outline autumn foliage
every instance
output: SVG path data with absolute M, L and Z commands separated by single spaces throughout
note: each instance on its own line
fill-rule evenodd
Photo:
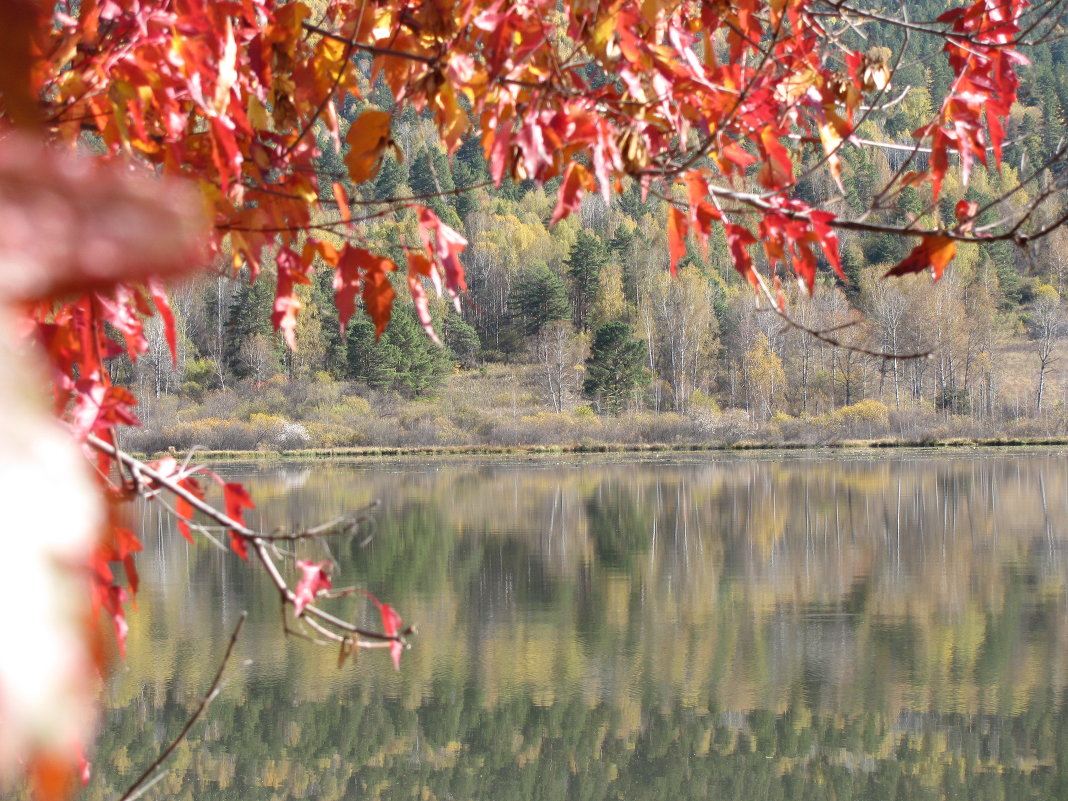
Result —
M 9 0 L 0 6 L 0 289 L 16 320 L 10 324 L 46 353 L 55 411 L 76 443 L 90 444 L 103 493 L 115 502 L 136 493 L 181 490 L 174 503 L 181 533 L 188 538 L 208 485 L 219 482 L 233 550 L 244 559 L 259 541 L 244 528 L 244 512 L 255 505 L 243 488 L 169 460 L 154 464 L 159 480 L 117 472 L 116 427 L 137 424 L 134 397 L 110 378 L 108 361 L 123 351 L 133 360 L 147 350 L 143 319 L 159 314 L 174 352 L 174 322 L 162 279 L 198 270 L 247 268 L 253 279 L 269 263 L 278 277 L 271 320 L 291 344 L 302 303 L 297 290 L 319 265 L 331 269 L 341 327 L 362 309 L 383 332 L 399 287 L 406 284 L 422 323 L 433 337 L 428 293 L 444 294 L 458 306 L 465 290 L 464 237 L 415 196 L 370 203 L 350 190 L 375 177 L 386 154 L 395 150 L 391 120 L 405 106 L 431 117 L 448 153 L 477 137 L 494 181 L 559 182 L 553 223 L 574 212 L 589 192 L 608 196 L 628 181 L 668 200 L 665 224 L 672 272 L 691 242 L 703 248 L 722 235 L 737 271 L 782 314 L 781 276 L 794 276 L 811 292 L 821 266 L 843 275 L 836 232 L 844 229 L 882 231 L 919 240 L 891 275 L 930 270 L 937 279 L 953 257 L 957 242 L 1037 237 L 1013 220 L 981 230 L 975 204 L 959 206 L 954 227 L 930 229 L 881 223 L 878 216 L 848 217 L 797 196 L 805 173 L 824 169 L 841 186 L 841 149 L 864 145 L 857 128 L 890 99 L 894 55 L 886 48 L 864 48 L 846 35 L 847 21 L 872 21 L 872 13 L 810 0 L 708 0 L 704 2 L 409 0 L 83 0 L 78 4 Z M 1001 161 L 1007 116 L 1017 93 L 1026 1 L 976 0 L 923 23 L 877 17 L 878 23 L 940 38 L 954 78 L 931 122 L 913 133 L 926 166 L 900 171 L 882 194 L 885 205 L 906 187 L 923 188 L 937 204 L 947 170 Z M 121 644 L 128 602 L 137 589 L 137 538 L 112 510 L 92 558 L 95 604 L 112 618 Z M 402 260 L 375 251 L 361 226 L 371 219 L 408 215 L 412 237 L 399 243 Z M 296 593 L 282 594 L 301 618 L 330 581 L 323 565 L 300 562 Z M 400 658 L 400 622 L 391 608 L 374 598 L 394 662 Z M 343 156 L 345 175 L 322 173 L 320 134 Z M 396 107 L 371 108 L 359 87 L 384 81 Z

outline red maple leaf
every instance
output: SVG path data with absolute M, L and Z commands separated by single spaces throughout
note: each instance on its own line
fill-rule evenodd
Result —
M 402 620 L 392 606 L 381 602 L 369 591 L 362 590 L 368 596 L 377 607 L 380 613 L 383 631 L 384 634 L 390 637 L 397 637 Z M 395 669 L 399 671 L 400 660 L 405 645 L 398 639 L 392 639 L 389 646 L 390 653 Z
M 227 482 L 223 484 L 224 490 L 225 507 L 227 516 L 232 520 L 244 526 L 245 522 L 243 515 L 244 509 L 250 509 L 255 508 L 255 504 L 243 485 L 232 482 Z M 231 546 L 241 559 L 247 560 L 247 544 L 243 535 L 234 529 L 230 529 Z
M 295 588 L 294 595 L 294 606 L 295 616 L 299 617 L 307 605 L 313 602 L 320 593 L 331 588 L 332 584 L 328 571 L 330 563 L 326 561 L 315 563 L 308 560 L 297 560 L 296 565 L 302 572 L 302 576 Z

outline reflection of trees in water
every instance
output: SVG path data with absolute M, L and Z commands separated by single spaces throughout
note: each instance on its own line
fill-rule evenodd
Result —
M 605 567 L 622 570 L 631 570 L 634 561 L 648 551 L 654 534 L 653 517 L 655 509 L 652 504 L 644 503 L 645 489 L 636 490 L 609 479 L 602 482 L 585 501 L 587 524 L 595 546 L 595 552 L 599 563 Z
M 449 798 L 494 801 L 569 799 L 576 801 L 731 798 L 812 799 L 1061 799 L 1066 785 L 1058 767 L 1068 755 L 1068 724 L 1051 696 L 1035 697 L 1012 716 L 942 716 L 914 714 L 893 719 L 875 712 L 860 716 L 812 714 L 798 685 L 784 710 L 757 709 L 743 715 L 693 708 L 659 695 L 654 687 L 639 688 L 638 725 L 627 727 L 618 707 L 568 691 L 549 706 L 522 692 L 487 703 L 485 689 L 474 683 L 443 676 L 436 679 L 433 694 L 414 703 L 354 686 L 323 700 L 291 704 L 292 679 L 228 690 L 217 702 L 210 722 L 183 748 L 161 790 L 168 798 L 267 799 L 282 797 L 389 799 Z M 101 756 L 86 798 L 95 801 L 123 785 L 123 777 L 152 756 L 158 738 L 182 724 L 177 705 L 163 710 L 161 730 L 153 732 L 136 704 L 112 710 L 98 751 Z
M 543 797 L 642 798 L 691 793 L 661 774 L 670 768 L 711 783 L 728 797 L 748 797 L 767 781 L 769 797 L 798 798 L 825 782 L 841 782 L 842 797 L 938 797 L 959 774 L 970 799 L 995 789 L 1057 798 L 1059 742 L 1068 743 L 1058 704 L 1068 677 L 1064 520 L 1068 520 L 1068 470 L 1059 456 L 902 457 L 874 461 L 740 460 L 683 464 L 452 465 L 386 472 L 324 466 L 288 495 L 277 476 L 265 472 L 260 515 L 281 525 L 300 513 L 320 520 L 380 497 L 375 537 L 368 548 L 332 542 L 346 581 L 360 581 L 420 624 L 420 636 L 399 677 L 365 656 L 354 677 L 343 677 L 298 646 L 280 646 L 276 617 L 260 623 L 262 675 L 285 676 L 280 692 L 312 702 L 277 711 L 301 721 L 301 735 L 276 726 L 233 771 L 233 788 L 265 772 L 287 776 L 316 797 L 408 798 L 421 785 L 459 797 L 535 797 L 522 788 L 541 788 Z M 131 665 L 163 689 L 175 675 L 191 695 L 214 666 L 211 652 L 188 644 L 226 636 L 219 609 L 269 608 L 269 589 L 243 579 L 242 566 L 212 549 L 163 536 L 145 557 L 144 626 L 131 635 Z M 568 734 L 531 734 L 527 723 L 544 713 L 588 732 L 601 759 L 582 763 Z M 345 764 L 329 780 L 316 776 L 337 751 Z M 189 771 L 231 771 L 201 755 Z M 307 752 L 308 731 L 339 719 Z M 662 761 L 693 746 L 691 763 Z M 125 716 L 136 690 L 117 695 Z M 997 779 L 979 775 L 996 762 L 1004 768 Z M 221 753 L 242 752 L 236 732 Z M 143 710 L 134 729 L 142 733 L 153 715 Z M 267 708 L 243 726 L 266 725 Z M 172 593 L 172 604 L 156 603 L 153 592 Z M 341 732 L 357 713 L 366 724 Z

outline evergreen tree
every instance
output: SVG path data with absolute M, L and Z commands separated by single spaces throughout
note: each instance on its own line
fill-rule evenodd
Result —
M 421 150 L 414 159 L 409 173 L 409 183 L 415 196 L 427 196 L 456 189 L 447 157 L 439 148 L 431 146 Z M 425 204 L 435 211 L 445 221 L 453 210 L 453 196 L 438 196 L 426 199 Z
M 376 340 L 373 323 L 363 314 L 353 315 L 347 336 L 348 376 L 366 383 L 373 388 L 395 390 L 408 397 L 432 394 L 452 368 L 455 359 L 448 350 L 433 343 L 426 335 L 418 321 L 411 305 L 395 304 L 389 325 L 380 338 Z
M 408 171 L 405 165 L 398 162 L 391 152 L 383 160 L 374 182 L 374 198 L 381 201 L 387 201 L 399 196 L 401 186 L 408 181 Z
M 548 322 L 571 319 L 571 310 L 567 297 L 567 291 L 562 280 L 543 263 L 539 262 L 524 271 L 512 292 L 512 301 L 523 332 L 528 336 L 535 336 Z
M 346 346 L 341 333 L 339 319 L 334 298 L 333 281 L 334 274 L 332 269 L 319 269 L 313 275 L 312 296 L 320 315 L 322 345 L 324 349 L 323 360 L 324 369 L 335 379 L 341 378 L 345 375 Z
M 589 329 L 590 315 L 600 289 L 601 270 L 607 262 L 607 251 L 601 239 L 590 232 L 581 229 L 568 257 L 568 273 L 571 283 L 572 308 L 576 327 L 584 331 Z
M 478 362 L 478 355 L 481 345 L 476 329 L 468 323 L 451 308 L 446 314 L 442 328 L 442 338 L 444 343 L 453 354 L 461 367 L 465 369 L 475 368 Z
M 453 162 L 453 179 L 457 187 L 464 188 L 489 181 L 489 173 L 478 137 L 470 137 L 460 147 L 455 154 Z M 455 196 L 455 206 L 458 216 L 464 220 L 475 208 L 475 201 L 470 191 Z
M 628 393 L 646 381 L 646 372 L 643 365 L 644 345 L 634 337 L 630 325 L 623 321 L 614 321 L 601 326 L 595 333 L 590 355 L 586 362 L 586 378 L 583 389 L 585 395 L 595 401 L 599 411 L 618 414 Z
M 271 322 L 274 299 L 275 283 L 272 276 L 265 273 L 260 275 L 255 282 L 250 284 L 243 280 L 238 290 L 234 294 L 225 326 L 224 349 L 224 356 L 227 368 L 238 378 L 246 378 L 249 374 L 248 365 L 242 355 L 242 350 L 251 339 L 257 335 L 275 340 L 279 339 L 273 329 Z

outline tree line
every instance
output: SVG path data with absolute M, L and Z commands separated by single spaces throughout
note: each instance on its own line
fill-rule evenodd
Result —
M 882 280 L 882 275 L 905 254 L 899 236 L 860 232 L 840 233 L 844 281 L 826 273 L 810 299 L 799 284 L 780 288 L 796 325 L 792 327 L 760 304 L 732 266 L 725 237 L 713 237 L 706 252 L 691 240 L 673 278 L 668 274 L 669 242 L 663 223 L 665 200 L 643 194 L 635 183 L 607 203 L 598 195 L 585 196 L 576 214 L 550 227 L 557 186 L 522 183 L 493 188 L 481 148 L 471 138 L 449 159 L 434 137 L 432 121 L 408 108 L 394 126 L 398 153 L 387 155 L 374 182 L 350 190 L 368 203 L 406 195 L 433 195 L 427 204 L 470 242 L 464 258 L 469 289 L 459 311 L 441 300 L 429 309 L 444 348 L 425 337 L 414 305 L 398 301 L 381 337 L 368 317 L 356 314 L 342 337 L 334 302 L 331 270 L 323 265 L 298 292 L 303 306 L 291 351 L 270 325 L 274 291 L 270 265 L 256 282 L 222 272 L 176 292 L 180 358 L 172 365 L 161 324 L 149 321 L 150 352 L 133 364 L 124 356 L 118 374 L 147 405 L 167 395 L 191 411 L 218 390 L 251 397 L 266 381 L 340 381 L 365 397 L 384 392 L 406 401 L 440 397 L 457 371 L 506 370 L 532 391 L 532 405 L 557 414 L 588 408 L 598 415 L 633 413 L 739 416 L 753 425 L 818 417 L 861 404 L 878 421 L 911 408 L 941 420 L 964 419 L 995 433 L 1012 420 L 1045 419 L 1048 433 L 1058 433 L 1066 389 L 1055 377 L 1060 342 L 1065 333 L 1063 229 L 1050 234 L 1030 255 L 1005 243 L 983 248 L 962 242 L 953 265 L 936 285 L 926 275 Z M 906 190 L 896 211 L 902 224 L 932 217 L 947 224 L 958 201 L 982 203 L 1009 188 L 1027 163 L 1041 160 L 1057 144 L 1044 135 L 1063 115 L 1060 97 L 1048 94 L 1041 70 L 1010 120 L 1010 163 L 999 173 L 976 168 L 967 187 L 951 171 L 938 207 L 925 208 L 917 192 Z M 865 136 L 888 147 L 843 150 L 843 204 L 860 210 L 877 201 L 873 194 L 891 175 L 903 135 L 921 121 L 940 76 L 918 67 L 901 78 L 916 81 L 906 100 L 878 122 L 866 122 Z M 365 235 L 389 256 L 402 259 L 400 243 L 414 224 L 413 214 L 367 224 Z M 824 200 L 834 192 L 829 178 L 815 172 L 798 189 Z M 369 89 L 369 103 L 389 107 L 388 89 L 380 82 Z M 344 156 L 322 142 L 324 171 Z

